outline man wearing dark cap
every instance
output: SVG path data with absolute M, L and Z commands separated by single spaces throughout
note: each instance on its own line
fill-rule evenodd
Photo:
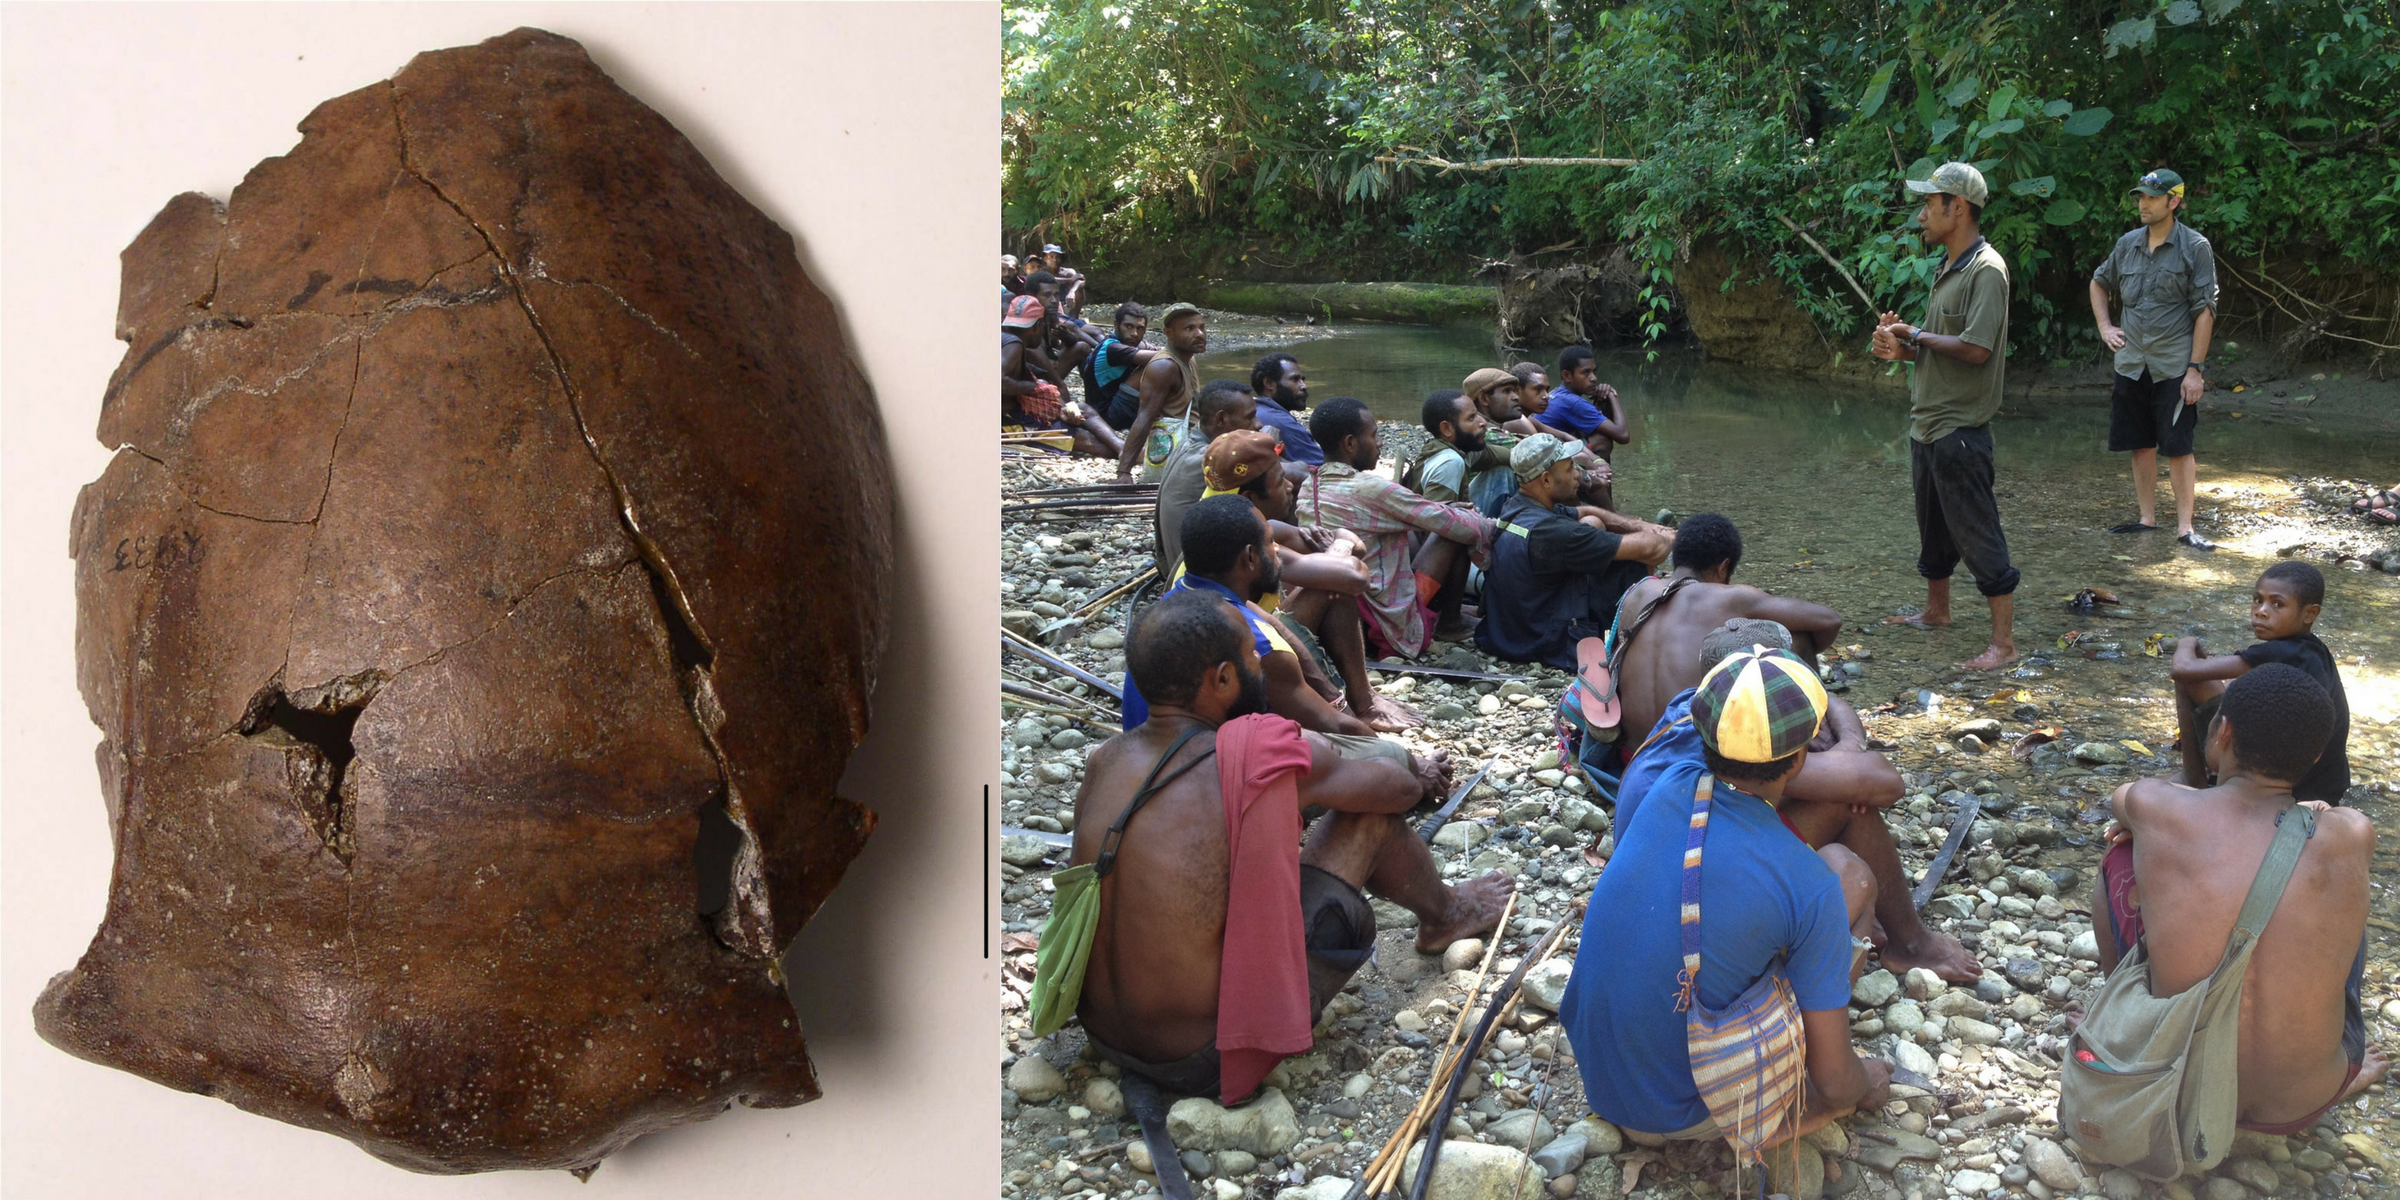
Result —
M 1538 662 L 1571 671 L 1577 668 L 1577 642 L 1604 634 L 1624 593 L 1667 557 L 1673 532 L 1607 510 L 1575 504 L 1577 477 L 1573 459 L 1581 444 L 1543 432 L 1517 443 L 1510 462 L 1520 490 L 1501 507 L 1483 593 L 1485 611 L 1474 636 L 1485 652 L 1512 662 Z
M 1880 315 L 1872 346 L 1876 358 L 1916 363 L 1911 382 L 1911 460 L 1920 548 L 1917 570 L 1927 581 L 1927 602 L 1920 612 L 1886 619 L 1885 624 L 1950 625 L 1950 578 L 1963 558 L 1992 611 L 1992 638 L 1983 653 L 1958 666 L 1967 670 L 1990 670 L 2016 661 L 2012 596 L 2021 576 L 2011 563 L 1994 496 L 1993 444 L 1988 425 L 2003 400 L 2010 282 L 2006 263 L 1980 233 L 1978 221 L 1989 191 L 1981 172 L 1967 162 L 1949 162 L 1938 168 L 1930 180 L 1908 180 L 1908 190 L 1927 196 L 1917 215 L 1923 241 L 1943 247 L 1946 256 L 1933 284 L 1925 324 L 1912 326 L 1889 312 Z
M 1594 1113 L 1626 1129 L 1680 1140 L 1711 1141 L 1729 1134 L 1752 1141 L 1811 1131 L 1856 1108 L 1873 1110 L 1888 1099 L 1889 1064 L 1860 1057 L 1852 1048 L 1848 1008 L 1859 959 L 1854 943 L 1871 925 L 1877 880 L 1857 856 L 1838 844 L 1813 852 L 1778 816 L 1788 785 L 1804 766 L 1829 704 L 1812 668 L 1787 652 L 1760 646 L 1728 657 L 1701 680 L 1690 709 L 1703 752 L 1663 773 L 1632 820 L 1619 826 L 1619 845 L 1590 896 L 1579 953 L 1559 1010 Z M 1758 1045 L 1770 1081 L 1784 1073 L 1805 1074 L 1804 1104 L 1795 1121 L 1752 1103 L 1741 1129 L 1724 1128 L 1714 1119 L 1721 1108 L 1695 1076 L 1686 1025 L 1692 1011 L 1722 1012 L 1770 974 L 1782 975 L 1782 1004 L 1795 1010 L 1806 1037 Z
M 2166 457 L 2175 499 L 2179 544 L 2210 551 L 2215 546 L 2195 533 L 2192 525 L 2196 484 L 2195 433 L 2218 292 L 2210 241 L 2178 219 L 2187 189 L 2177 173 L 2161 168 L 2145 174 L 2133 189 L 2142 226 L 2123 235 L 2093 274 L 2088 290 L 2100 337 L 2115 356 L 2108 449 L 2130 453 L 2138 520 L 2112 527 L 2111 533 L 2155 532 L 2156 459 Z M 2110 293 L 2117 296 L 2123 324 L 2109 321 Z
M 1078 402 L 1064 400 L 1062 390 L 1065 364 L 1043 358 L 1038 347 L 1048 334 L 1051 319 L 1040 299 L 1030 295 L 1013 296 L 1004 307 L 1002 326 L 1002 372 L 1003 426 L 1029 430 L 1062 430 L 1070 433 L 1073 453 L 1095 457 L 1115 457 L 1121 448 L 1112 429 L 1099 416 Z

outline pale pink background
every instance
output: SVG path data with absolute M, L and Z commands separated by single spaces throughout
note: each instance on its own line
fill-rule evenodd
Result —
M 991 263 L 998 225 L 999 5 L 961 4 L 11 7 L 1 14 L 0 245 L 5 247 L 0 408 L 4 541 L 0 541 L 0 728 L 0 1193 L 10 1197 L 226 1195 L 257 1197 L 990 1196 L 998 1190 L 997 990 L 984 950 L 987 877 L 982 787 L 996 775 L 997 461 L 983 432 L 990 428 Z M 36 1038 L 28 1011 L 45 980 L 78 959 L 101 919 L 112 858 L 91 753 L 98 736 L 76 692 L 67 520 L 77 489 L 108 461 L 93 435 L 101 389 L 125 347 L 112 338 L 120 251 L 171 195 L 192 189 L 223 198 L 255 162 L 291 148 L 298 120 L 318 102 L 388 77 L 416 51 L 466 44 L 530 23 L 579 39 L 625 87 L 673 121 L 737 188 L 794 234 L 813 277 L 840 303 L 849 336 L 890 421 L 901 496 L 901 574 L 872 736 L 852 762 L 844 791 L 880 811 L 880 830 L 800 943 L 820 974 L 799 984 L 799 1007 L 827 1098 L 795 1110 L 735 1110 L 708 1123 L 646 1138 L 608 1160 L 587 1185 L 560 1171 L 428 1178 L 380 1163 L 349 1144 L 70 1057 Z

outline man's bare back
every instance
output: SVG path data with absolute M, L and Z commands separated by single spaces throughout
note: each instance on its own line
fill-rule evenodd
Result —
M 2317 825 L 2250 960 L 2241 1006 L 2239 1119 L 2270 1125 L 2300 1119 L 2324 1105 L 2343 1088 L 2349 1062 L 2343 1047 L 2345 982 L 2362 937 L 2368 910 L 2367 877 L 2375 837 L 2371 821 L 2353 809 L 2318 807 Z M 2118 790 L 2116 810 L 2137 833 L 2133 840 L 2136 893 L 2149 948 L 2154 994 L 2170 996 L 2204 981 L 2218 966 L 2244 899 L 2276 831 L 2277 799 L 2289 803 L 2289 792 L 2238 776 L 2215 788 L 2198 790 L 2156 778 L 2135 781 Z M 2351 1089 L 2373 1082 L 2384 1071 L 2381 1056 L 2371 1051 Z
M 1838 612 L 1807 601 L 1774 596 L 1757 588 L 1694 578 L 1654 612 L 1627 646 L 1617 679 L 1624 709 L 1620 727 L 1635 746 L 1646 738 L 1675 694 L 1697 685 L 1706 671 L 1699 661 L 1700 647 L 1707 635 L 1730 619 L 1749 618 L 1777 621 L 1792 631 L 1794 652 L 1808 659 L 1831 644 L 1841 625 Z M 1619 634 L 1632 627 L 1636 616 L 1677 578 L 1689 575 L 1680 569 L 1671 577 L 1646 579 L 1628 591 L 1620 603 Z
M 1213 757 L 1184 773 L 1146 803 L 1122 836 L 1114 868 L 1100 883 L 1101 915 L 1087 969 L 1078 1013 L 1092 1036 L 1137 1058 L 1164 1063 L 1192 1053 L 1214 1039 L 1229 865 L 1222 797 Z M 1117 821 L 1155 764 L 1190 723 L 1154 720 L 1103 743 L 1089 756 L 1077 806 L 1071 863 L 1097 859 L 1108 828 Z M 1160 776 L 1213 749 L 1213 736 L 1203 733 L 1177 751 Z
M 1127 827 L 1112 872 L 1100 882 L 1100 916 L 1077 1010 L 1089 1034 L 1120 1052 L 1154 1064 L 1179 1060 L 1214 1042 L 1230 868 L 1222 793 L 1213 759 L 1185 772 L 1152 798 Z M 1398 817 L 1422 796 L 1422 782 L 1387 760 L 1342 758 L 1324 739 L 1306 734 L 1312 754 L 1310 770 L 1297 780 L 1299 805 L 1333 809 L 1311 829 L 1301 860 L 1410 909 L 1420 917 L 1420 947 L 1437 952 L 1451 940 L 1484 932 L 1494 924 L 1513 884 L 1497 873 L 1447 887 L 1425 846 Z M 1151 720 L 1102 744 L 1090 757 L 1077 803 L 1072 863 L 1096 860 L 1106 835 L 1172 742 L 1197 722 L 1172 710 L 1154 709 Z M 1160 778 L 1212 747 L 1214 737 L 1203 734 L 1178 750 Z

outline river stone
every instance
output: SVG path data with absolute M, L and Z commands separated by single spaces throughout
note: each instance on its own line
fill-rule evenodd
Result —
M 1550 1122 L 1533 1109 L 1518 1109 L 1496 1119 L 1485 1127 L 1484 1132 L 1493 1144 L 1522 1149 L 1544 1146 L 1559 1136 Z
M 1926 1019 L 1922 1010 L 1913 1000 L 1896 1000 L 1886 1008 L 1882 1019 L 1886 1028 L 1904 1037 L 1912 1037 L 1924 1026 Z
M 2280 1188 L 2280 1180 L 2274 1168 L 2266 1162 L 2256 1158 L 2239 1158 L 2225 1165 L 2225 1172 L 2250 1187 L 2268 1195 L 2274 1195 Z
M 1479 938 L 1464 938 L 1450 944 L 1442 953 L 1442 966 L 1445 971 L 1471 970 L 1479 964 L 1485 949 L 1485 943 Z
M 1326 1175 L 1310 1181 L 1306 1186 L 1285 1188 L 1275 1192 L 1275 1200 L 1344 1200 L 1352 1186 L 1352 1181 L 1340 1175 Z
M 2028 1136 L 2023 1145 L 2023 1160 L 2037 1178 L 2047 1186 L 2062 1193 L 2082 1192 L 2089 1187 L 2085 1177 L 2071 1156 L 2057 1143 L 2048 1139 Z
M 1439 848 L 1462 852 L 1472 849 L 1491 838 L 1490 829 L 1473 821 L 1452 821 L 1442 826 L 1436 833 L 1432 844 Z
M 1967 1016 L 1979 1019 L 1988 1015 L 1989 1005 L 1972 992 L 1953 989 L 1938 996 L 1926 1004 L 1927 1015 L 1943 1017 Z
M 1586 1138 L 1586 1157 L 1598 1157 L 1616 1154 L 1623 1149 L 1625 1139 L 1621 1130 L 1612 1123 L 1593 1115 L 1588 1115 L 1570 1127 L 1570 1132 L 1580 1133 Z
M 1049 843 L 1040 838 L 1027 834 L 1011 834 L 1003 837 L 1001 847 L 1001 857 L 1005 863 L 1022 868 L 1033 868 L 1041 865 L 1050 847 Z
M 1879 968 L 1861 976 L 1853 985 L 1853 1000 L 1859 1007 L 1869 1009 L 1878 1008 L 1889 1002 L 1899 991 L 1899 981 L 1887 970 Z
M 1263 1158 L 1286 1152 L 1300 1139 L 1300 1129 L 1296 1114 L 1281 1090 L 1269 1087 L 1255 1100 L 1231 1110 L 1203 1097 L 1188 1097 L 1175 1103 L 1168 1111 L 1168 1131 L 1176 1146 L 1213 1152 L 1237 1148 Z
M 1218 1153 L 1215 1157 L 1215 1164 L 1218 1174 L 1225 1176 L 1237 1176 L 1246 1175 L 1254 1171 L 1259 1163 L 1257 1157 L 1248 1151 L 1236 1149 L 1230 1149 Z
M 1015 1061 L 1007 1070 L 1005 1086 L 1027 1104 L 1044 1104 L 1063 1093 L 1067 1087 L 1067 1082 L 1054 1066 L 1038 1055 L 1026 1054 Z
M 2207 1200 L 2249 1200 L 2254 1194 L 2240 1182 L 2225 1176 L 2218 1176 L 2207 1179 L 2199 1194 Z
M 1816 1200 L 1825 1190 L 1826 1162 L 1817 1147 L 1803 1139 L 1772 1148 L 1764 1157 L 1767 1191 L 1789 1197 L 1793 1200 Z
M 1532 1154 L 1533 1161 L 1542 1168 L 1547 1179 L 1556 1179 L 1578 1169 L 1588 1153 L 1588 1143 L 1584 1134 L 1577 1128 L 1571 1127 L 1568 1131 L 1551 1140 Z
M 2074 747 L 2072 754 L 2074 758 L 2088 763 L 2101 764 L 2123 764 L 2129 761 L 2130 755 L 2126 749 L 2113 743 L 2093 741 L 2081 743 Z
M 1081 1095 L 1082 1106 L 1099 1116 L 1112 1120 L 1123 1116 L 1126 1110 L 1120 1086 L 1113 1080 L 1105 1078 L 1093 1078 L 1085 1087 Z
M 1904 1038 L 1894 1038 L 1888 1043 L 1890 1060 L 1897 1066 L 1931 1080 L 1938 1072 L 1938 1064 L 1929 1052 L 1915 1042 Z
M 1573 968 L 1573 960 L 1562 955 L 1548 960 L 1529 970 L 1522 982 L 1521 989 L 1528 1004 L 1552 1013 L 1557 1012 Z
M 1545 1193 L 1544 1175 L 1522 1150 L 1505 1145 L 1445 1140 L 1433 1169 L 1426 1200 L 1536 1200 Z M 1410 1183 L 1414 1182 L 1425 1144 L 1420 1140 L 1406 1155 L 1399 1178 Z M 1344 1193 L 1351 1186 L 1344 1180 Z
M 1949 1185 L 1954 1191 L 1969 1196 L 1980 1197 L 2003 1186 L 1997 1175 L 1982 1170 L 1961 1170 L 1950 1176 Z
M 2039 992 L 2047 981 L 2047 973 L 2040 960 L 2029 957 L 2010 959 L 2004 969 L 2006 979 L 2028 992 Z
M 573 41 L 526 28 L 474 46 L 421 54 L 396 76 L 317 106 L 290 153 L 258 163 L 222 206 L 193 192 L 172 198 L 125 251 L 117 330 L 130 347 L 102 397 L 98 437 L 115 455 L 74 506 L 79 685 L 104 738 L 98 755 L 117 856 L 105 920 L 83 960 L 51 981 L 35 1008 L 40 1034 L 73 1054 L 351 1141 L 400 1166 L 434 1172 L 588 1167 L 642 1133 L 709 1117 L 731 1105 L 793 1106 L 819 1093 L 775 960 L 840 879 L 875 818 L 833 791 L 861 736 L 889 603 L 891 486 L 877 407 L 789 236 L 730 187 L 675 128 L 612 82 Z
M 2103 1171 L 2100 1180 L 2102 1192 L 2109 1200 L 2140 1200 L 2143 1195 L 2143 1185 L 2140 1178 L 2121 1168 L 2112 1168 Z
M 1997 1043 L 2002 1035 L 2002 1030 L 1990 1024 L 1965 1015 L 1949 1018 L 1946 1031 L 1949 1037 L 1971 1045 L 1992 1045 Z

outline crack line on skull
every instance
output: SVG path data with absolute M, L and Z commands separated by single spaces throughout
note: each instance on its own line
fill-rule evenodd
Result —
M 175 478 L 174 469 L 160 456 L 149 453 L 133 443 L 122 443 L 116 448 L 120 451 L 130 452 L 162 468 L 166 484 L 183 497 L 186 503 L 218 516 L 261 523 L 314 526 L 316 522 L 315 518 L 300 519 L 268 517 L 215 507 L 199 499 L 180 481 Z
M 687 595 L 662 550 L 641 526 L 630 490 L 609 462 L 587 421 L 565 363 L 540 320 L 512 263 L 483 224 L 413 164 L 398 83 L 387 84 L 402 166 L 464 221 L 485 243 L 550 362 L 574 422 L 616 502 L 621 525 L 650 575 L 662 622 L 677 653 L 688 710 L 719 770 L 727 811 L 745 836 L 737 861 L 735 896 L 714 928 L 717 938 L 730 949 L 752 957 L 774 959 L 773 925 L 765 890 L 755 825 L 734 783 L 732 766 L 716 734 L 724 716 L 716 703 L 713 686 L 714 646 L 699 623 Z M 745 889 L 739 876 L 746 871 L 756 883 Z
M 594 280 L 568 279 L 550 275 L 538 260 L 531 263 L 531 274 L 534 278 L 569 288 L 592 288 L 603 292 L 619 305 L 671 341 L 689 357 L 696 361 L 705 361 L 702 355 L 691 347 L 682 337 L 608 285 Z

